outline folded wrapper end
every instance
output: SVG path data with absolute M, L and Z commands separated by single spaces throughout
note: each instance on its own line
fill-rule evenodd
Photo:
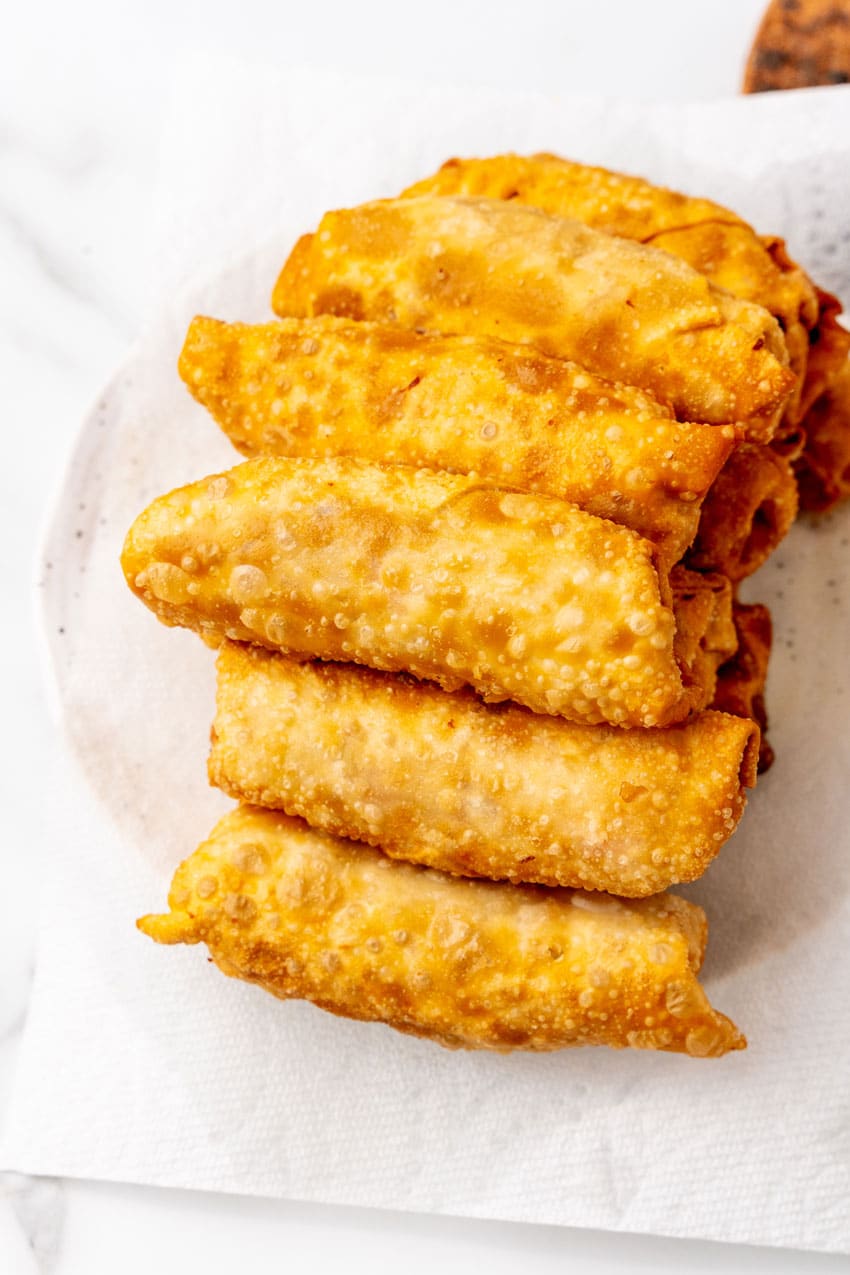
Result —
M 197 923 L 188 913 L 174 911 L 163 914 L 149 914 L 137 919 L 136 926 L 139 931 L 160 944 L 169 945 L 198 943 L 202 939 Z
M 799 488 L 801 508 L 809 512 L 824 512 L 850 494 L 850 362 L 848 360 L 821 396 L 812 406 L 805 420 L 807 438 L 805 450 L 797 462 L 795 468 Z
M 769 767 L 773 759 L 773 752 L 763 735 L 761 726 L 757 720 L 752 719 L 752 729 L 743 753 L 740 770 L 740 777 L 742 786 L 750 790 L 755 788 L 759 774 Z M 766 764 L 761 763 L 764 755 Z
M 715 695 L 712 707 L 721 711 L 752 720 L 758 727 L 760 732 L 756 745 L 757 774 L 764 774 L 773 763 L 774 753 L 766 735 L 768 722 L 765 704 L 765 689 L 772 638 L 772 624 L 768 608 L 760 604 L 745 605 L 736 601 L 733 610 L 734 623 L 738 637 L 738 651 L 718 671 Z M 742 782 L 747 783 L 742 769 Z
M 687 565 L 699 570 L 708 569 L 722 573 L 735 583 L 754 573 L 775 550 L 790 529 L 798 510 L 797 484 L 789 461 L 776 453 L 771 447 L 745 442 L 733 450 L 710 490 L 703 505 L 697 537 L 687 556 Z
M 674 648 L 685 685 L 694 684 L 708 688 L 709 702 L 715 696 L 717 669 L 734 655 L 738 645 L 738 639 L 732 617 L 733 596 L 731 582 L 723 574 L 693 572 L 679 564 L 673 570 L 670 577 L 676 626 Z
M 798 461 L 806 448 L 807 438 L 806 429 L 799 423 L 793 426 L 785 425 L 776 434 L 770 442 L 770 448 L 779 456 L 790 462 Z
M 819 310 L 817 322 L 809 333 L 810 347 L 807 371 L 802 393 L 800 407 L 801 418 L 839 375 L 842 367 L 850 354 L 850 331 L 841 323 L 842 305 L 838 298 L 822 289 L 816 288 Z
M 306 233 L 299 237 L 280 271 L 272 292 L 271 305 L 274 313 L 281 316 L 298 313 L 298 307 L 306 303 L 305 299 L 300 296 L 296 287 L 296 296 L 289 295 L 293 292 L 293 280 L 309 276 L 310 251 L 314 237 L 314 233 Z M 357 320 L 365 318 L 361 306 L 354 305 L 340 309 L 343 297 L 339 296 L 333 313 L 338 317 L 346 317 Z

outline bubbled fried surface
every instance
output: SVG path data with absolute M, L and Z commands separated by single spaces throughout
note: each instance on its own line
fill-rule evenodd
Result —
M 450 159 L 437 173 L 409 188 L 404 195 L 472 195 L 515 201 L 537 207 L 551 215 L 574 218 L 601 231 L 657 247 L 687 262 L 717 286 L 746 301 L 765 307 L 780 322 L 797 382 L 786 405 L 786 418 L 794 425 L 800 420 L 811 333 L 818 321 L 819 307 L 815 288 L 803 270 L 788 256 L 781 239 L 761 237 L 734 212 L 706 199 L 691 197 L 653 184 L 644 179 L 577 163 L 549 154 L 526 156 L 510 154 L 481 159 Z
M 667 567 L 679 560 L 696 535 L 701 502 L 733 446 L 733 431 L 674 421 L 669 410 L 635 387 L 612 384 L 572 364 L 490 338 L 420 334 L 391 326 L 324 316 L 257 325 L 227 324 L 199 316 L 191 324 L 178 365 L 186 385 L 245 455 L 344 456 L 472 474 L 488 482 L 559 496 L 596 515 L 630 527 L 659 547 L 660 559 Z
M 785 405 L 779 430 L 794 428 L 801 418 L 811 341 L 809 337 L 817 322 L 819 312 L 816 290 L 804 271 L 788 257 L 782 239 L 763 239 L 748 225 L 714 221 L 659 233 L 649 240 L 653 246 L 680 258 L 704 275 L 715 285 L 744 300 L 765 307 L 779 322 L 788 354 L 789 365 L 797 380 Z
M 371 204 L 326 214 L 315 235 L 300 240 L 278 279 L 273 298 L 275 313 L 302 317 L 326 313 L 351 318 L 394 322 L 407 328 L 494 336 L 576 362 L 607 378 L 639 386 L 672 406 L 678 418 L 713 424 L 752 422 L 759 435 L 770 434 L 795 381 L 778 325 L 766 311 L 713 288 L 702 275 L 670 255 L 513 202 L 426 196 Z
M 340 1015 L 374 1021 L 453 1047 L 546 1050 L 581 1044 L 662 1049 L 716 1057 L 747 1043 L 729 1019 L 712 1008 L 696 978 L 705 943 L 706 925 L 701 909 L 673 895 L 633 902 L 579 892 L 465 880 L 394 861 L 367 847 L 322 834 L 285 815 L 242 807 L 220 821 L 209 839 L 177 870 L 170 893 L 168 915 L 142 917 L 138 927 L 160 943 L 204 943 L 223 972 L 256 983 L 283 999 L 303 998 Z
M 609 233 L 638 241 L 647 241 L 660 232 L 711 222 L 739 225 L 744 224 L 736 214 L 709 200 L 689 196 L 653 184 L 644 179 L 564 159 L 548 152 L 529 156 L 507 153 L 487 158 L 454 158 L 445 162 L 436 173 L 406 188 L 402 197 L 417 197 L 427 195 L 488 197 L 536 206 L 552 215 L 571 217 Z
M 194 628 L 213 641 L 228 637 L 310 657 L 353 662 L 391 671 L 404 670 L 453 690 L 466 682 L 492 702 L 511 698 L 535 710 L 589 722 L 652 726 L 680 720 L 710 699 L 714 685 L 689 679 L 685 687 L 674 650 L 675 624 L 668 583 L 655 569 L 651 546 L 631 532 L 553 498 L 483 487 L 467 477 L 338 460 L 259 459 L 159 498 L 139 517 L 127 536 L 122 561 L 128 584 L 165 623 Z
M 297 814 L 313 826 L 380 847 L 390 855 L 460 875 L 579 887 L 639 898 L 700 876 L 735 828 L 745 806 L 744 785 L 754 783 L 759 730 L 750 722 L 717 713 L 703 713 L 681 726 L 646 731 L 580 726 L 531 713 L 514 705 L 486 706 L 468 690 L 449 694 L 432 685 L 348 665 L 302 663 L 255 648 L 227 643 L 219 654 L 217 707 L 209 766 L 210 780 L 236 799 Z

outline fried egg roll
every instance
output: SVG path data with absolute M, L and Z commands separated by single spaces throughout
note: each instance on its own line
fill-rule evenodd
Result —
M 313 826 L 381 848 L 389 855 L 461 875 L 598 890 L 639 898 L 700 876 L 734 830 L 745 806 L 744 788 L 755 782 L 759 730 L 752 721 L 708 711 L 667 729 L 628 731 L 606 726 L 581 726 L 533 713 L 516 705 L 488 706 L 467 689 L 449 694 L 433 685 L 349 665 L 303 663 L 253 647 L 228 642 L 219 653 L 217 706 L 209 765 L 210 781 L 236 799 L 300 816 Z
M 807 443 L 805 451 L 796 466 L 801 505 L 805 510 L 824 511 L 850 494 L 850 362 L 847 362 L 830 386 L 811 408 L 805 420 Z
M 344 1017 L 380 1022 L 453 1048 L 550 1050 L 581 1043 L 659 1049 L 706 1057 L 745 1047 L 746 1040 L 728 1018 L 713 1009 L 697 980 L 708 928 L 701 908 L 671 894 L 633 902 L 585 893 L 453 878 L 433 870 L 397 862 L 366 846 L 326 835 L 280 813 L 241 808 L 226 816 L 174 876 L 166 915 L 142 917 L 138 928 L 159 943 L 205 943 L 214 962 L 226 974 L 257 984 L 281 999 L 304 999 Z
M 759 604 L 746 605 L 736 601 L 733 607 L 733 617 L 738 643 L 735 655 L 718 669 L 716 690 L 712 707 L 727 713 L 750 719 L 758 725 L 761 732 L 759 748 L 758 773 L 764 773 L 773 764 L 774 754 L 766 735 L 768 721 L 765 703 L 765 687 L 772 641 L 772 625 L 770 613 L 766 606 Z
M 667 254 L 510 201 L 427 197 L 377 202 L 326 214 L 316 234 L 299 240 L 274 287 L 273 307 L 279 315 L 303 317 L 323 314 L 396 323 L 405 328 L 489 336 L 535 347 L 552 356 L 575 361 L 602 377 L 639 386 L 671 406 L 678 418 L 712 424 L 737 423 L 750 437 L 769 438 L 795 382 L 780 327 L 766 310 L 713 287 L 700 273 Z
M 688 562 L 694 566 L 715 569 L 736 583 L 749 576 L 765 562 L 790 529 L 798 510 L 797 485 L 791 463 L 771 447 L 750 443 L 741 443 L 734 448 L 703 503 L 698 533 L 694 544 L 688 555 Z
M 190 327 L 179 362 L 180 374 L 191 392 L 210 412 L 237 448 L 246 455 L 347 456 L 469 474 L 488 482 L 559 496 L 596 515 L 630 527 L 659 547 L 659 561 L 668 567 L 680 559 L 696 535 L 701 502 L 733 446 L 732 431 L 674 421 L 670 412 L 641 390 L 607 382 L 571 364 L 489 338 L 417 334 L 394 327 L 322 316 L 253 326 L 197 317 Z
M 739 215 L 709 200 L 682 195 L 639 178 L 565 160 L 550 154 L 523 156 L 508 154 L 482 159 L 450 160 L 434 175 L 410 187 L 404 195 L 482 196 L 531 205 L 552 215 L 573 218 L 602 231 L 655 246 L 687 262 L 717 286 L 768 309 L 782 327 L 796 384 L 787 402 L 779 433 L 790 436 L 815 397 L 825 389 L 824 374 L 828 379 L 846 355 L 848 338 L 834 321 L 840 307 L 835 298 L 819 291 L 787 252 L 782 238 L 759 235 Z
M 555 498 L 485 487 L 469 477 L 398 467 L 380 467 L 353 460 L 259 459 L 160 497 L 135 521 L 121 559 L 129 586 L 166 623 L 196 629 L 213 643 L 227 637 L 309 657 L 353 662 L 433 680 L 450 690 L 469 683 L 488 701 L 514 699 L 536 711 L 583 721 L 638 726 L 666 725 L 709 703 L 714 687 L 713 669 L 679 664 L 670 580 L 655 567 L 653 547 L 630 530 L 604 521 Z

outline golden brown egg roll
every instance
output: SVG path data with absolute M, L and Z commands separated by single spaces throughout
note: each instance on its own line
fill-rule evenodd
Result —
M 713 712 L 701 713 L 682 725 L 662 729 L 625 731 L 614 727 L 577 725 L 511 705 L 487 706 L 469 690 L 448 694 L 434 685 L 350 665 L 303 663 L 254 647 L 227 642 L 219 653 L 217 706 L 209 765 L 210 781 L 236 799 L 300 816 L 312 826 L 382 848 L 387 854 L 455 874 L 604 891 L 639 898 L 700 877 L 737 825 L 746 803 L 744 788 L 755 782 L 759 732 L 753 722 Z
M 760 729 L 758 772 L 763 773 L 769 769 L 774 759 L 774 753 L 766 735 L 768 720 L 765 702 L 765 687 L 772 641 L 772 624 L 769 609 L 761 604 L 747 605 L 736 601 L 733 606 L 733 618 L 738 642 L 735 654 L 718 669 L 716 689 L 712 707 L 754 721 Z
M 803 454 L 796 465 L 801 507 L 811 511 L 823 511 L 850 495 L 850 362 L 846 362 L 840 373 L 810 409 L 804 421 L 808 442 Z
M 395 327 L 323 316 L 252 326 L 199 317 L 192 322 L 179 361 L 180 374 L 195 398 L 207 408 L 234 444 L 244 455 L 343 456 L 470 474 L 485 481 L 561 497 L 598 516 L 632 528 L 659 548 L 659 562 L 668 567 L 680 559 L 696 535 L 701 502 L 733 446 L 733 429 L 679 423 L 649 395 L 633 387 L 611 384 L 571 364 L 489 338 L 418 334 Z
M 667 254 L 512 201 L 427 197 L 373 203 L 325 215 L 316 234 L 301 239 L 281 272 L 272 301 L 277 314 L 301 317 L 323 314 L 396 323 L 405 328 L 490 336 L 535 347 L 552 356 L 575 361 L 607 379 L 638 385 L 672 407 L 678 418 L 712 424 L 737 423 L 748 436 L 769 439 L 795 382 L 780 327 L 768 311 L 714 288 L 700 273 Z
M 678 664 L 670 582 L 654 563 L 652 546 L 632 532 L 557 499 L 485 487 L 468 477 L 340 459 L 318 460 L 257 459 L 157 499 L 135 522 L 125 542 L 122 561 L 128 584 L 164 623 L 194 628 L 213 642 L 229 637 L 305 656 L 360 663 L 390 671 L 407 671 L 452 689 L 468 683 L 490 702 L 512 698 L 532 709 L 581 721 L 648 726 L 669 724 L 706 705 L 714 691 L 714 669 L 701 658 L 693 668 Z
M 383 1022 L 403 1032 L 456 1048 L 551 1050 L 580 1043 L 660 1049 L 704 1057 L 744 1048 L 747 1042 L 731 1021 L 712 1007 L 697 980 L 708 928 L 702 908 L 670 894 L 629 902 L 595 894 L 460 879 L 393 860 L 368 847 L 323 834 L 286 815 L 243 807 L 226 816 L 174 876 L 166 915 L 144 917 L 137 923 L 143 932 L 162 944 L 204 942 L 222 972 L 257 984 L 282 999 L 301 998 L 348 1018 Z
M 716 569 L 735 583 L 754 573 L 764 563 L 790 529 L 798 510 L 797 485 L 791 463 L 769 446 L 743 442 L 734 448 L 703 502 L 698 534 L 686 560 L 694 567 Z
M 718 286 L 740 298 L 766 307 L 782 326 L 797 382 L 787 402 L 780 432 L 789 437 L 811 403 L 846 354 L 848 338 L 834 321 L 840 307 L 835 298 L 820 292 L 788 254 L 783 241 L 775 236 L 760 236 L 736 213 L 712 201 L 683 195 L 639 178 L 569 161 L 550 154 L 526 156 L 507 154 L 483 159 L 449 160 L 436 174 L 408 188 L 404 195 L 482 196 L 531 205 L 552 215 L 574 218 L 596 229 L 657 247 L 685 261 Z

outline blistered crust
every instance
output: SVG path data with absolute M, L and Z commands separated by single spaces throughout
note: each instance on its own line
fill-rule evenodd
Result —
M 715 424 L 752 422 L 759 436 L 769 435 L 795 382 L 776 320 L 767 311 L 713 288 L 703 276 L 668 254 L 511 201 L 426 197 L 372 203 L 325 215 L 315 236 L 302 238 L 282 271 L 272 299 L 278 315 L 307 316 L 323 314 L 396 323 L 405 328 L 494 336 L 576 362 L 609 379 L 638 385 L 672 406 L 678 418 Z
M 710 200 L 688 196 L 635 177 L 564 159 L 552 154 L 540 153 L 529 156 L 510 153 L 484 158 L 454 158 L 445 162 L 436 173 L 406 188 L 402 197 L 431 195 L 484 197 L 518 202 L 538 207 L 552 215 L 571 217 L 608 233 L 643 242 L 662 232 L 717 222 L 739 227 L 744 224 L 735 213 Z
M 190 327 L 178 366 L 185 383 L 244 454 L 324 457 L 352 455 L 368 460 L 428 467 L 478 476 L 481 480 L 561 497 L 594 514 L 628 526 L 659 547 L 659 560 L 668 566 L 679 560 L 696 535 L 701 502 L 733 446 L 733 431 L 679 422 L 649 395 L 633 387 L 612 384 L 572 364 L 490 338 L 419 334 L 392 326 L 322 316 L 253 326 L 197 317 Z
M 624 731 L 605 726 L 581 726 L 535 714 L 514 705 L 486 706 L 469 690 L 448 694 L 432 685 L 348 665 L 302 663 L 255 648 L 227 643 L 219 654 L 217 706 L 209 765 L 210 780 L 234 798 L 301 816 L 313 826 L 380 847 L 390 855 L 455 874 L 599 890 L 639 898 L 700 876 L 736 827 L 745 806 L 744 784 L 754 783 L 759 731 L 751 721 L 705 712 L 681 726 L 645 731 Z
M 160 943 L 204 943 L 223 972 L 258 984 L 282 999 L 302 998 L 346 1017 L 381 1022 L 450 1047 L 546 1050 L 581 1044 L 662 1049 L 716 1057 L 747 1043 L 729 1019 L 712 1008 L 696 978 L 705 943 L 707 923 L 700 908 L 672 895 L 632 902 L 597 895 L 460 879 L 395 861 L 367 847 L 324 835 L 284 815 L 242 807 L 221 821 L 207 841 L 178 869 L 171 888 L 168 915 L 142 917 L 138 927 Z
M 817 322 L 810 335 L 811 342 L 808 362 L 806 382 L 804 386 L 801 410 L 805 414 L 812 406 L 836 381 L 842 378 L 845 365 L 850 354 L 850 332 L 840 321 L 842 310 L 841 302 L 833 295 L 817 287 L 819 310 Z M 808 425 L 804 419 L 804 429 Z
M 509 154 L 482 159 L 450 160 L 435 174 L 407 189 L 405 195 L 483 196 L 529 204 L 555 216 L 570 217 L 607 233 L 652 245 L 684 260 L 718 287 L 769 310 L 782 327 L 796 383 L 785 407 L 784 419 L 787 427 L 797 425 L 806 407 L 810 335 L 818 325 L 819 305 L 816 290 L 804 271 L 788 256 L 783 240 L 776 237 L 760 237 L 739 215 L 709 200 L 688 196 L 654 185 L 647 180 L 569 161 L 550 154 L 527 156 Z
M 711 221 L 657 234 L 647 242 L 680 258 L 704 275 L 716 286 L 747 302 L 763 306 L 777 319 L 788 354 L 789 365 L 796 378 L 794 388 L 786 401 L 777 434 L 787 433 L 798 424 L 803 413 L 812 332 L 818 321 L 819 310 L 816 290 L 806 273 L 788 256 L 782 239 L 760 237 L 748 224 Z
M 681 675 L 674 648 L 675 624 L 668 582 L 654 565 L 652 547 L 632 532 L 553 498 L 483 487 L 471 478 L 337 460 L 259 459 L 159 498 L 138 518 L 127 536 L 122 561 L 128 584 L 162 621 L 196 629 L 213 641 L 228 637 L 310 657 L 355 662 L 390 671 L 407 671 L 453 690 L 466 682 L 491 702 L 512 698 L 533 710 L 588 722 L 651 726 L 680 720 L 709 701 L 714 684 Z

